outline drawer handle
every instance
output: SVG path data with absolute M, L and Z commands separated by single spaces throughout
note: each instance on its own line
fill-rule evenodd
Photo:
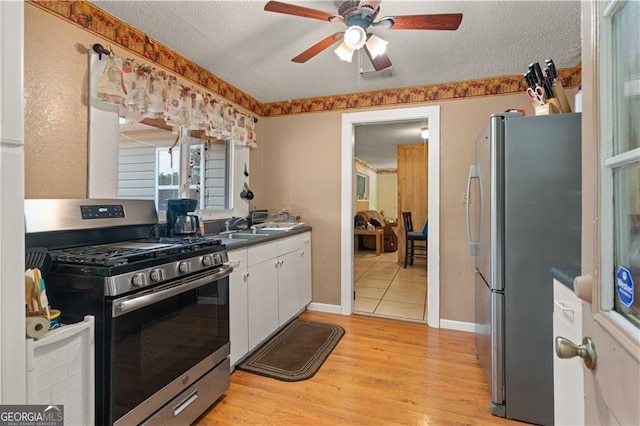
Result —
M 562 302 L 558 301 L 554 301 L 554 304 L 560 308 L 562 310 L 568 312 L 575 313 L 575 310 L 572 308 L 568 307 Z
M 197 388 L 195 391 L 184 400 L 176 406 L 175 406 L 173 411 L 174 413 L 174 417 L 177 416 L 192 403 L 198 398 L 198 393 Z

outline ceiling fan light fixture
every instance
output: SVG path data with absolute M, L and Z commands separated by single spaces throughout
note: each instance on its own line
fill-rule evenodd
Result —
M 386 47 L 388 42 L 375 35 L 371 35 L 366 43 L 367 48 L 370 54 L 372 59 L 377 57 L 377 56 L 382 54 L 386 51 Z
M 347 42 L 342 42 L 334 51 L 338 57 L 342 60 L 347 62 L 351 62 L 353 57 L 354 49 L 348 46 Z
M 367 40 L 366 32 L 363 28 L 357 25 L 352 25 L 345 31 L 344 36 L 344 41 L 351 49 L 356 50 L 360 48 L 364 45 Z

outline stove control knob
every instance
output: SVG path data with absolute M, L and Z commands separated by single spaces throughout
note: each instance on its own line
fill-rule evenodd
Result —
M 131 282 L 134 287 L 141 287 L 145 285 L 146 283 L 146 278 L 144 274 L 145 273 L 136 273 L 133 277 Z
M 156 268 L 157 269 L 152 269 L 149 276 L 151 281 L 154 282 L 158 282 L 162 280 L 163 278 L 163 273 L 162 269 Z
M 213 266 L 211 265 L 213 264 L 211 256 L 203 256 L 202 261 L 202 265 L 205 267 Z
M 188 266 L 187 262 L 186 262 L 182 261 L 184 262 L 179 262 L 178 267 L 178 271 L 181 273 L 187 273 L 188 271 Z

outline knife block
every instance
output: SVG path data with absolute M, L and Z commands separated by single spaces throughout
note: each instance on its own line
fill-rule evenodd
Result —
M 556 98 L 548 99 L 546 103 L 542 105 L 540 105 L 534 102 L 532 104 L 534 108 L 536 116 L 541 115 L 546 115 L 557 114 L 561 113 L 560 105 Z
M 571 108 L 566 96 L 563 86 L 558 82 L 552 86 L 552 90 L 555 96 L 559 103 L 561 108 L 560 111 L 563 113 L 571 113 Z

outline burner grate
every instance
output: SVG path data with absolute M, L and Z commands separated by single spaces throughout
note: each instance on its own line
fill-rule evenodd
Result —
M 54 262 L 73 264 L 105 266 L 113 266 L 137 262 L 154 258 L 166 257 L 176 254 L 196 251 L 221 244 L 220 239 L 192 238 L 162 238 L 142 241 L 133 241 L 109 244 L 75 247 L 49 251 Z

